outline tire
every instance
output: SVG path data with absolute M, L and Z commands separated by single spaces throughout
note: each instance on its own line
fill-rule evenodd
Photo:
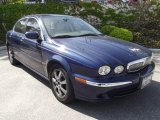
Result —
M 9 46 L 7 48 L 8 52 L 8 56 L 9 60 L 12 65 L 18 65 L 19 64 L 19 60 L 18 62 L 14 57 L 14 53 L 13 49 Z
M 50 71 L 49 77 L 51 85 L 51 88 L 53 93 L 57 99 L 59 101 L 65 104 L 68 103 L 72 102 L 74 99 L 74 93 L 72 85 L 68 75 L 65 69 L 60 65 L 56 64 L 57 65 L 52 66 L 52 69 Z

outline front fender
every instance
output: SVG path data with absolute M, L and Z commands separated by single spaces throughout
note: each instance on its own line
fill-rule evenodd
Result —
M 53 55 L 47 62 L 46 69 L 47 71 L 47 69 L 51 62 L 55 63 L 53 62 L 61 64 L 69 74 L 70 70 L 71 72 L 71 68 L 69 64 L 66 59 L 61 56 L 57 55 Z M 47 72 L 48 75 L 48 71 L 45 72 Z

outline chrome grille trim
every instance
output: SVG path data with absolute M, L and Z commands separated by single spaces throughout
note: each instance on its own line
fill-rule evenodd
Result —
M 148 59 L 148 57 L 147 57 L 133 61 L 129 63 L 128 63 L 127 67 L 127 71 L 130 72 L 134 72 L 138 71 L 143 68 L 146 64 L 146 62 Z M 129 67 L 136 65 L 134 66 L 138 65 L 138 64 L 140 65 L 134 68 L 136 70 L 134 70 Z

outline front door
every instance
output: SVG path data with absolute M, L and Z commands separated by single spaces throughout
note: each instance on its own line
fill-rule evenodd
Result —
M 22 37 L 21 46 L 21 50 L 22 48 L 24 55 L 25 53 L 25 62 L 26 64 L 37 72 L 42 73 L 40 74 L 44 74 L 44 70 L 42 64 L 42 60 L 41 45 L 42 44 L 38 43 L 36 39 L 30 39 L 25 36 L 24 37 L 23 39 Z M 41 37 L 40 25 L 39 27 L 38 21 L 34 18 L 29 18 L 26 25 L 26 32 L 30 32 L 35 31 L 33 32 L 38 32 Z

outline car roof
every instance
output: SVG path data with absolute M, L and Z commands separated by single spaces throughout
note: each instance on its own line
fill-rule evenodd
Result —
M 62 17 L 75 17 L 73 16 L 66 15 L 56 14 L 31 14 L 33 15 L 28 15 L 24 17 L 38 17 L 39 18 L 45 16 L 49 16 Z

